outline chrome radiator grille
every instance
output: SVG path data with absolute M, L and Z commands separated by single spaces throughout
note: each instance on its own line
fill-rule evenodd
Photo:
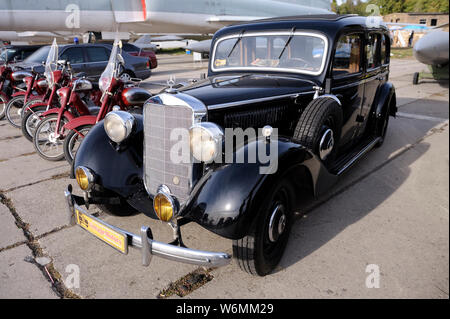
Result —
M 192 164 L 188 163 L 175 163 L 171 161 L 170 152 L 177 149 L 172 147 L 181 140 L 170 141 L 171 130 L 180 128 L 188 130 L 193 124 L 193 110 L 187 106 L 173 106 L 147 103 L 144 107 L 144 179 L 147 190 L 150 195 L 154 196 L 161 185 L 166 185 L 170 190 L 172 194 L 176 196 L 180 204 L 183 205 L 188 197 L 191 187 Z

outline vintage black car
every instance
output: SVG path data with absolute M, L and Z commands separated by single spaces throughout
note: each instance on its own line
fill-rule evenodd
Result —
M 208 78 L 183 86 L 171 87 L 147 100 L 142 115 L 133 115 L 120 111 L 111 112 L 103 122 L 96 125 L 82 143 L 75 159 L 73 169 L 78 183 L 84 193 L 83 197 L 73 195 L 71 185 L 66 192 L 71 222 L 78 224 L 125 254 L 129 245 L 141 248 L 144 262 L 147 266 L 152 255 L 183 262 L 206 266 L 220 266 L 231 262 L 227 253 L 199 251 L 185 247 L 182 240 L 180 226 L 192 221 L 221 236 L 232 240 L 234 256 L 243 271 L 262 276 L 270 273 L 278 263 L 286 246 L 297 205 L 306 197 L 323 193 L 358 160 L 370 150 L 383 144 L 390 115 L 394 117 L 397 112 L 395 90 L 389 79 L 390 38 L 386 26 L 373 26 L 365 17 L 326 15 L 276 18 L 231 26 L 219 30 L 213 37 Z M 135 210 L 168 223 L 174 232 L 174 242 L 167 244 L 154 240 L 149 227 L 143 227 L 137 235 L 107 224 L 90 215 L 82 206 L 96 203 L 113 214 L 128 214 Z

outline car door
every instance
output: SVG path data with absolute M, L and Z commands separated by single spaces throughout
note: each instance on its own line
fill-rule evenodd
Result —
M 360 32 L 348 32 L 340 36 L 336 44 L 334 54 L 331 73 L 332 83 L 331 93 L 338 97 L 341 101 L 343 113 L 343 124 L 339 147 L 340 153 L 345 151 L 355 143 L 354 139 L 357 132 L 359 117 L 364 96 L 363 71 L 362 59 L 363 55 L 364 32 Z
M 86 46 L 86 50 L 89 61 L 86 68 L 87 70 L 87 75 L 95 77 L 99 77 L 105 69 L 108 63 L 109 58 L 111 51 L 106 48 L 102 46 Z
M 381 47 L 382 33 L 371 32 L 366 39 L 365 44 L 365 69 L 366 71 L 364 77 L 364 97 L 360 114 L 360 120 L 358 127 L 357 136 L 360 137 L 364 136 L 365 131 L 378 88 L 384 77 L 381 73 Z
M 74 73 L 86 72 L 85 70 L 85 66 L 86 62 L 85 53 L 83 47 L 79 46 L 79 47 L 74 46 L 76 47 L 71 47 L 67 48 L 60 54 L 60 58 L 61 60 L 65 60 L 70 62 L 73 69 Z

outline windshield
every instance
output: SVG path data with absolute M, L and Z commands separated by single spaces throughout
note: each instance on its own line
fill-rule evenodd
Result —
M 99 85 L 100 89 L 104 92 L 108 89 L 111 83 L 113 78 L 118 78 L 120 71 L 120 57 L 119 59 L 121 49 L 120 48 L 121 44 L 120 40 L 116 39 L 113 44 L 110 57 L 108 63 L 99 80 Z
M 48 55 L 46 57 L 45 62 L 45 69 L 44 74 L 51 88 L 54 83 L 53 72 L 57 70 L 58 68 L 58 46 L 55 38 L 52 44 L 52 45 L 48 51 Z
M 45 62 L 47 57 L 50 49 L 50 46 L 44 46 L 46 47 L 42 47 L 36 51 L 24 60 L 24 62 L 31 63 L 37 63 L 41 64 L 44 60 Z
M 277 33 L 257 34 L 244 34 L 227 37 L 218 40 L 213 53 L 212 66 L 212 71 L 243 70 L 259 70 L 291 72 L 317 75 L 321 73 L 324 67 L 328 42 L 324 36 L 317 34 L 296 32 L 294 33 L 284 32 Z

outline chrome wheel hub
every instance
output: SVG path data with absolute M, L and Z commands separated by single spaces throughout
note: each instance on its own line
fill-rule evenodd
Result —
M 50 133 L 48 137 L 48 139 L 51 143 L 56 144 L 57 142 L 58 136 L 53 132 L 54 133 Z
M 275 207 L 275 208 L 270 218 L 268 231 L 269 233 L 269 240 L 272 242 L 276 242 L 283 233 L 286 227 L 286 223 L 287 219 L 285 214 L 285 210 L 284 205 L 280 204 Z
M 325 160 L 332 151 L 334 146 L 334 135 L 332 130 L 330 129 L 326 129 L 321 138 L 319 146 L 319 153 L 321 160 Z

